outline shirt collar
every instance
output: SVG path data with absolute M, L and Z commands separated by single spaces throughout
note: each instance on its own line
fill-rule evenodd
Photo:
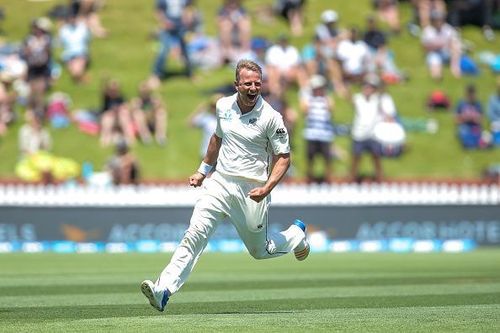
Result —
M 258 112 L 260 112 L 262 109 L 264 105 L 263 100 L 263 98 L 261 94 L 258 96 L 257 101 L 253 109 L 250 111 L 244 114 L 242 114 L 241 110 L 238 105 L 237 102 L 237 94 L 239 93 L 235 93 L 233 96 L 235 97 L 235 102 L 234 102 L 236 107 L 235 108 L 240 116 L 244 116 Z

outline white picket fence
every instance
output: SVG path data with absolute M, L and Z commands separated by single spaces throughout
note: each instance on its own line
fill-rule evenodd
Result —
M 289 205 L 300 206 L 323 205 L 350 206 L 383 205 L 500 205 L 500 185 L 474 184 L 416 183 L 394 183 L 362 184 L 341 183 L 328 185 L 283 184 L 278 186 L 272 193 L 272 205 Z M 0 206 L 193 206 L 201 190 L 182 185 L 148 185 L 111 187 L 107 186 L 84 186 L 75 184 L 58 186 L 12 185 L 0 185 Z

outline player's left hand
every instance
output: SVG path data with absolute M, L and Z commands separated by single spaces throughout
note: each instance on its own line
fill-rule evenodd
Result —
M 249 191 L 248 194 L 251 199 L 257 202 L 259 202 L 263 200 L 269 193 L 266 188 L 262 187 L 258 187 Z

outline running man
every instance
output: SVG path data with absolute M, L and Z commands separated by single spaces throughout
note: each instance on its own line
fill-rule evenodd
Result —
M 290 165 L 290 151 L 288 134 L 280 114 L 273 109 L 260 95 L 262 80 L 262 70 L 258 64 L 248 60 L 242 60 L 237 64 L 235 86 L 237 93 L 231 96 L 220 98 L 216 104 L 217 128 L 211 138 L 206 154 L 199 168 L 189 179 L 190 186 L 199 187 L 203 184 L 203 191 L 194 208 L 189 227 L 168 264 L 155 283 L 149 280 L 142 281 L 141 290 L 153 307 L 160 311 L 164 310 L 170 297 L 182 287 L 207 244 L 209 239 L 222 219 L 229 217 L 250 254 L 256 259 L 264 259 L 277 257 L 293 251 L 297 260 L 305 260 L 310 250 L 305 234 L 306 226 L 302 221 L 296 220 L 287 230 L 277 233 L 268 232 L 268 208 L 270 204 L 270 193 L 283 177 Z M 206 176 L 216 166 L 215 171 L 204 183 Z

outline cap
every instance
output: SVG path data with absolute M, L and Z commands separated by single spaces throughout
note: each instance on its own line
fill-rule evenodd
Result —
M 314 89 L 321 88 L 325 86 L 326 86 L 326 79 L 321 75 L 313 75 L 311 78 L 309 83 L 311 88 Z
M 322 12 L 321 16 L 321 20 L 325 23 L 330 23 L 337 22 L 338 18 L 338 15 L 336 11 L 332 10 L 326 10 Z
M 34 22 L 34 25 L 38 28 L 46 32 L 50 31 L 52 27 L 52 23 L 50 19 L 46 17 L 39 17 L 41 18 L 37 18 Z

